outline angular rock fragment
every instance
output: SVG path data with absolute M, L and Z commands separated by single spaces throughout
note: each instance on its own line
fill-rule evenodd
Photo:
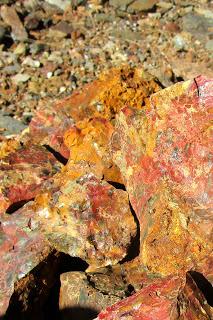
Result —
M 133 207 L 140 222 L 140 238 L 141 246 L 140 250 L 141 264 L 147 267 L 150 272 L 164 275 L 175 274 L 183 274 L 191 268 L 202 271 L 207 277 L 212 275 L 212 261 L 211 257 L 212 247 L 212 221 L 210 212 L 211 206 L 210 192 L 211 164 L 210 111 L 213 102 L 212 93 L 213 81 L 198 76 L 195 80 L 177 84 L 151 96 L 150 105 L 139 111 L 129 108 L 124 108 L 117 118 L 116 132 L 113 137 L 112 146 L 114 153 L 114 160 L 120 169 Z
M 160 320 L 183 319 L 198 320 L 196 319 L 208 320 L 212 319 L 212 310 L 207 304 L 205 299 L 190 276 L 187 276 L 187 280 L 184 288 L 179 278 L 173 276 L 163 279 L 157 279 L 151 284 L 132 296 L 119 302 L 113 306 L 106 308 L 106 310 L 100 313 L 97 319 L 102 320 L 136 319 L 153 320 L 159 319 Z
M 131 238 L 134 237 L 136 230 L 136 225 L 129 206 L 127 193 L 122 190 L 118 190 L 106 182 L 98 179 L 92 174 L 85 175 L 75 180 L 69 177 L 69 171 L 64 175 L 58 176 L 58 181 L 55 182 L 52 190 L 48 190 L 37 197 L 35 203 L 35 209 L 41 223 L 44 231 L 48 239 L 56 249 L 75 257 L 79 257 L 85 260 L 90 265 L 89 270 L 108 265 L 115 264 L 124 258 L 131 242 Z
M 28 147 L 20 147 L 16 150 L 10 153 L 0 161 L 0 181 L 1 185 L 0 192 L 0 213 L 2 213 L 6 210 L 12 205 L 15 205 L 20 202 L 24 200 L 29 200 L 35 197 L 39 192 L 41 188 L 43 182 L 51 177 L 61 169 L 61 164 L 56 160 L 52 154 L 47 151 L 44 147 L 32 145 Z
M 21 21 L 20 20 L 18 15 L 14 7 L 10 7 L 6 5 L 2 5 L 0 13 L 1 13 L 1 16 L 5 23 L 9 25 L 12 29 L 12 36 L 14 39 L 15 40 L 19 41 L 23 41 L 27 40 L 28 36 L 26 31 Z
M 95 175 L 101 179 L 103 178 L 108 181 L 110 181 L 122 183 L 122 181 L 119 169 L 115 166 L 112 160 L 110 152 L 110 142 L 114 129 L 111 123 L 107 120 L 103 118 L 92 118 L 94 119 L 79 121 L 76 126 L 66 132 L 64 137 L 64 141 L 65 145 L 69 148 L 70 152 L 69 162 L 66 167 L 70 171 L 72 171 L 75 176 L 78 177 L 84 174 L 93 172 Z M 76 166 L 78 166 L 78 170 L 76 170 Z
M 104 309 L 108 306 L 110 306 L 122 299 L 118 296 L 114 295 L 107 290 L 109 288 L 105 288 L 105 291 L 102 291 L 95 288 L 93 286 L 90 282 L 89 277 L 85 273 L 81 272 L 69 272 L 61 275 L 60 279 L 61 281 L 59 307 L 63 315 L 63 310 L 66 309 L 70 310 L 69 316 L 71 317 L 78 316 L 79 308 L 86 309 L 85 317 L 88 316 L 87 311 L 89 309 L 94 311 L 98 313 L 103 309 Z
M 0 279 L 0 316 L 4 315 L 8 307 L 10 298 L 14 290 L 15 283 L 24 277 L 35 267 L 49 255 L 52 250 L 49 244 L 38 230 L 38 226 L 33 222 L 34 212 L 31 207 L 31 203 L 29 203 L 12 215 L 5 215 L 1 217 L 0 230 L 0 264 L 1 268 Z

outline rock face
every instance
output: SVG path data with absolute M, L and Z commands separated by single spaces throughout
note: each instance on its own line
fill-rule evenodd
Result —
M 35 205 L 35 211 L 46 235 L 48 239 L 57 250 L 67 253 L 71 256 L 83 258 L 89 265 L 89 270 L 108 265 L 112 265 L 123 259 L 131 242 L 131 238 L 135 236 L 136 226 L 134 219 L 130 211 L 128 200 L 128 196 L 125 191 L 116 189 L 108 183 L 101 181 L 91 174 L 84 175 L 73 181 L 68 172 L 59 177 L 59 181 L 55 182 L 53 191 L 45 192 L 36 198 Z
M 157 319 L 161 320 L 180 319 L 200 319 L 204 320 L 211 319 L 212 313 L 208 305 L 205 307 L 205 299 L 190 276 L 187 276 L 187 280 L 184 287 L 180 292 L 180 279 L 173 277 L 166 278 L 163 280 L 155 280 L 153 283 L 132 296 L 120 302 L 100 313 L 97 319 L 99 320 L 130 319 L 138 319 L 153 320 Z
M 15 301 L 20 301 L 30 319 L 36 309 L 40 312 L 45 300 L 31 308 L 31 289 L 39 302 L 42 296 L 46 296 L 51 282 L 60 277 L 61 283 L 59 305 L 63 316 L 66 309 L 71 309 L 71 317 L 77 317 L 74 312 L 79 309 L 95 310 L 94 317 L 103 309 L 97 319 L 128 319 L 167 320 L 171 319 L 210 320 L 212 316 L 211 301 L 213 274 L 211 200 L 211 158 L 210 113 L 213 101 L 213 81 L 201 76 L 160 91 L 159 86 L 139 69 L 123 68 L 113 70 L 66 99 L 41 107 L 31 122 L 30 127 L 18 137 L 4 142 L 0 151 L 0 170 L 1 188 L 0 247 L 2 272 L 0 276 L 1 291 L 0 296 L 0 315 L 4 314 L 9 303 L 9 320 L 17 313 Z M 54 267 L 61 252 L 71 259 L 82 259 L 84 267 L 78 269 L 74 267 L 57 269 L 45 262 L 54 249 Z M 43 263 L 46 267 L 45 276 L 35 277 L 34 268 Z M 51 276 L 48 281 L 47 268 L 51 268 Z M 26 201 L 33 201 L 16 211 Z
M 42 234 L 38 231 L 38 227 L 33 221 L 34 212 L 31 207 L 30 203 L 12 215 L 5 215 L 1 217 L 0 232 L 0 264 L 1 268 L 0 281 L 0 316 L 3 316 L 9 304 L 10 298 L 14 290 L 15 283 L 26 276 L 29 272 L 48 256 L 52 249 Z
M 10 205 L 15 205 L 23 201 L 32 199 L 40 192 L 42 183 L 51 177 L 61 169 L 61 164 L 56 160 L 54 156 L 43 147 L 34 145 L 27 147 L 18 146 L 17 150 L 10 152 L 7 156 L 2 158 L 0 162 L 0 180 L 1 184 L 0 193 L 0 213 L 2 213 L 10 207 Z M 8 211 L 16 211 L 13 207 Z
M 126 108 L 118 115 L 117 120 L 116 131 L 113 137 L 112 146 L 114 153 L 114 160 L 120 169 L 133 207 L 140 222 L 140 252 L 141 262 L 151 272 L 158 273 L 164 276 L 171 274 L 181 274 L 192 268 L 203 271 L 207 275 L 212 272 L 206 262 L 206 258 L 211 256 L 212 245 L 211 241 L 212 231 L 210 189 L 211 166 L 209 161 L 211 152 L 210 133 L 210 109 L 212 105 L 212 99 L 211 95 L 213 82 L 202 77 L 198 77 L 194 80 L 178 84 L 151 96 L 150 105 L 142 111 Z

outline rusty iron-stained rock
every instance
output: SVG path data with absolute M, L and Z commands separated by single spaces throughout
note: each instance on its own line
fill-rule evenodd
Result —
M 81 258 L 86 265 L 82 272 L 61 272 L 60 309 L 85 308 L 101 311 L 97 319 L 115 320 L 122 319 L 167 320 L 171 319 L 190 320 L 212 320 L 212 309 L 201 291 L 205 291 L 199 283 L 199 275 L 209 282 L 213 282 L 211 176 L 211 146 L 210 123 L 213 104 L 213 82 L 201 76 L 160 91 L 158 84 L 139 69 L 126 67 L 112 70 L 64 99 L 41 107 L 32 120 L 28 129 L 15 139 L 2 142 L 0 152 L 0 265 L 3 270 L 0 277 L 0 315 L 4 314 L 10 301 L 10 314 L 14 315 L 11 306 L 15 300 L 10 297 L 15 292 L 15 296 L 26 311 L 31 308 L 31 276 L 35 280 L 34 293 L 39 296 L 39 291 L 46 292 L 46 282 L 35 278 L 32 270 L 53 252 L 56 269 L 51 273 L 51 284 L 61 255 Z M 36 199 L 17 211 L 15 210 L 26 201 Z
M 39 192 L 41 188 L 43 182 L 51 177 L 57 172 L 61 169 L 61 164 L 56 160 L 54 156 L 43 147 L 34 145 L 27 147 L 21 147 L 13 152 L 11 152 L 5 157 L 0 161 L 0 213 L 2 213 L 8 209 L 12 205 L 24 200 L 29 200 L 35 197 Z
M 34 212 L 31 207 L 31 203 L 29 203 L 12 215 L 8 215 L 6 214 L 1 217 L 0 232 L 0 264 L 1 268 L 0 279 L 0 316 L 3 316 L 8 307 L 10 298 L 14 290 L 15 283 L 24 277 L 35 267 L 48 256 L 52 249 L 41 232 L 39 232 L 38 225 L 33 222 Z
M 208 320 L 212 319 L 212 309 L 207 303 L 203 295 L 197 287 L 190 275 L 187 275 L 186 283 L 184 287 L 179 278 L 175 277 L 170 277 L 163 279 L 157 279 L 150 285 L 142 289 L 137 293 L 128 298 L 123 300 L 101 312 L 97 319 L 100 320 L 112 320 L 123 319 L 134 320 L 138 319 L 149 320 L 169 320 L 173 319 L 190 320 Z
M 48 239 L 57 250 L 67 253 L 72 256 L 82 258 L 90 265 L 89 270 L 108 265 L 114 264 L 121 260 L 125 257 L 132 238 L 136 232 L 136 225 L 130 210 L 127 193 L 123 190 L 119 190 L 106 182 L 95 177 L 92 173 L 82 176 L 73 181 L 69 176 L 69 171 L 66 175 L 62 174 L 58 176 L 52 190 L 44 192 L 37 197 L 35 203 L 35 209 L 44 231 Z
M 48 105 L 45 103 L 39 109 L 29 125 L 29 133 L 26 134 L 24 140 L 31 145 L 32 141 L 35 144 L 48 145 L 56 151 L 61 153 L 65 158 L 69 158 L 69 151 L 64 144 L 63 137 L 66 131 L 71 128 L 76 124 L 79 128 L 78 122 L 83 120 L 88 121 L 92 118 L 103 118 L 109 121 L 113 124 L 116 113 L 126 105 L 138 108 L 142 108 L 148 100 L 149 96 L 160 89 L 156 81 L 140 69 L 126 68 L 116 68 L 105 74 L 91 83 L 86 85 L 80 90 L 75 91 L 71 96 Z
M 64 138 L 65 145 L 69 148 L 70 152 L 69 163 L 68 161 L 67 167 L 70 172 L 72 171 L 76 177 L 84 174 L 93 172 L 97 176 L 101 179 L 103 178 L 108 181 L 112 181 L 122 183 L 120 172 L 116 165 L 115 166 L 112 160 L 110 150 L 110 142 L 114 129 L 111 123 L 107 120 L 103 118 L 92 118 L 94 119 L 79 121 L 76 126 L 66 132 Z M 78 170 L 76 170 L 76 166 L 78 166 Z
M 174 85 L 151 96 L 149 105 L 140 111 L 130 108 L 124 108 L 117 118 L 116 132 L 113 137 L 112 146 L 114 154 L 114 160 L 120 169 L 133 207 L 140 222 L 140 238 L 141 244 L 140 253 L 141 263 L 151 272 L 163 275 L 176 274 L 183 274 L 190 269 L 202 270 L 206 276 L 212 277 L 212 220 L 210 212 L 211 206 L 211 199 L 210 194 L 211 162 L 210 113 L 213 101 L 212 94 L 213 82 L 203 77 L 198 77 L 193 81 L 188 81 Z

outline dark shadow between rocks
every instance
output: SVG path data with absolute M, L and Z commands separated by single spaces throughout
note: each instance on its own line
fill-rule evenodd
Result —
M 7 214 L 12 214 L 21 208 L 27 203 L 34 200 L 33 197 L 32 199 L 26 200 L 22 200 L 14 203 L 9 206 L 6 211 Z
M 111 181 L 107 181 L 107 183 L 108 183 L 114 187 L 114 188 L 119 189 L 125 191 L 126 191 L 125 185 L 117 182 Z
M 121 264 L 130 261 L 134 259 L 138 256 L 139 256 L 140 252 L 140 224 L 135 212 L 130 202 L 129 203 L 130 209 L 132 214 L 134 218 L 134 220 L 136 224 L 136 233 L 135 237 L 132 237 L 130 245 L 128 249 L 128 252 L 124 259 L 119 263 Z
M 190 271 L 189 273 L 195 282 L 197 286 L 203 294 L 208 304 L 212 307 L 213 307 L 213 287 L 209 281 L 200 273 L 195 271 Z
M 91 320 L 97 317 L 98 313 L 100 313 L 96 310 L 91 308 L 85 308 L 77 306 L 76 307 L 68 308 L 60 311 L 60 320 Z
M 89 265 L 86 262 L 79 258 L 70 257 L 69 255 L 55 251 L 54 251 L 43 261 L 37 266 L 26 276 L 20 280 L 15 285 L 15 290 L 10 300 L 9 306 L 5 315 L 1 320 L 10 320 L 14 319 L 19 320 L 57 320 L 61 319 L 61 313 L 59 310 L 60 277 L 60 274 L 71 271 L 85 271 Z
M 51 146 L 47 145 L 43 145 L 49 153 L 50 152 L 56 159 L 57 160 L 64 165 L 66 165 L 68 161 L 68 159 L 67 159 L 63 156 L 57 151 L 52 148 Z

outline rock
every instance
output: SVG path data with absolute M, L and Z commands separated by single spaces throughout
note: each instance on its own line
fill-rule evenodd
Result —
M 15 284 L 21 279 L 22 279 L 34 268 L 50 254 L 51 250 L 50 246 L 41 233 L 39 233 L 38 228 L 33 222 L 34 213 L 31 209 L 30 204 L 29 204 L 12 215 L 5 215 L 1 217 L 0 232 L 0 263 L 1 267 L 0 280 L 0 285 L 1 289 L 0 294 L 0 316 L 4 315 L 8 307 L 12 295 L 14 291 Z
M 20 83 L 24 83 L 26 82 L 30 79 L 30 75 L 22 73 L 23 74 L 20 73 L 16 74 L 16 75 L 12 77 L 12 82 L 14 82 L 14 84 L 19 85 Z
M 26 66 L 24 65 L 29 66 L 35 68 L 39 68 L 40 66 L 40 61 L 36 60 L 34 60 L 28 56 L 29 57 L 26 57 L 22 63 L 23 66 Z
M 19 147 L 0 161 L 0 176 L 1 188 L 0 197 L 1 201 L 0 206 L 0 214 L 3 214 L 6 210 L 13 211 L 17 204 L 27 200 L 33 199 L 38 194 L 41 189 L 43 182 L 51 177 L 58 172 L 61 167 L 60 163 L 56 160 L 52 154 L 47 151 L 44 147 L 35 146 L 23 147 Z
M 24 124 L 17 120 L 9 116 L 7 116 L 0 114 L 0 128 L 3 129 L 4 129 L 3 134 L 4 135 L 9 135 L 18 134 L 26 128 L 26 126 Z
M 18 55 L 18 56 L 23 54 L 24 55 L 26 53 L 27 47 L 25 43 L 19 43 L 15 49 L 14 52 L 14 54 Z
M 72 0 L 44 0 L 47 2 L 52 5 L 57 6 L 59 8 L 64 11 L 65 10 L 71 6 Z
M 213 23 L 213 19 L 211 18 L 207 18 L 204 16 L 199 15 L 197 14 L 189 13 L 182 18 L 182 24 L 183 30 L 184 30 L 191 33 L 195 38 L 201 40 L 199 41 L 203 41 L 204 40 L 206 36 L 211 34 L 211 27 Z
M 25 19 L 24 25 L 25 23 L 25 28 L 28 30 L 33 30 L 37 29 L 41 20 L 38 14 L 37 16 L 36 13 L 30 13 Z
M 206 43 L 205 47 L 208 51 L 212 52 L 210 51 L 213 51 L 213 40 L 208 40 Z
M 28 39 L 28 36 L 26 31 L 21 21 L 20 20 L 18 15 L 14 7 L 10 7 L 6 5 L 3 5 L 1 8 L 1 16 L 5 23 L 9 25 L 11 27 L 12 31 L 12 36 L 15 41 L 24 41 Z
M 21 80 L 25 80 L 24 74 L 20 74 L 17 72 L 20 72 L 21 68 L 21 66 L 17 63 L 16 63 L 12 65 L 8 65 L 4 67 L 2 71 L 4 72 L 2 73 L 9 75 L 14 75 L 15 73 L 15 76 L 11 77 L 12 81 L 15 83 L 22 82 L 26 82 L 24 81 L 19 81 Z
M 110 0 L 109 3 L 109 4 L 117 9 L 123 10 L 125 11 L 127 7 L 132 1 L 133 0 Z
M 158 280 L 154 280 L 152 284 L 144 288 L 140 291 L 132 296 L 119 302 L 113 306 L 106 308 L 106 310 L 101 312 L 97 318 L 97 320 L 117 320 L 127 317 L 131 320 L 137 319 L 162 320 L 167 320 L 180 318 L 181 319 L 190 319 L 194 320 L 199 319 L 210 319 L 212 315 L 212 312 L 201 292 L 196 285 L 190 275 L 187 275 L 187 280 L 184 288 L 178 278 L 174 277 Z
M 66 35 L 71 35 L 72 31 L 73 33 L 73 29 L 72 25 L 67 23 L 68 22 L 62 21 L 58 23 L 58 24 L 51 28 L 53 29 L 51 30 L 55 30 L 65 34 Z
M 143 11 L 148 11 L 152 10 L 154 6 L 155 6 L 158 1 L 156 0 L 135 0 L 134 2 L 129 5 L 127 11 L 131 13 L 135 13 Z
M 177 50 L 175 51 L 180 51 L 187 50 L 188 48 L 187 44 L 183 37 L 182 36 L 178 34 L 179 35 L 177 35 L 173 38 L 174 48 Z
M 192 81 L 176 84 L 172 87 L 163 90 L 151 96 L 149 105 L 141 111 L 129 108 L 124 108 L 117 118 L 117 128 L 113 136 L 112 147 L 114 151 L 113 159 L 120 169 L 130 198 L 131 203 L 140 222 L 140 251 L 141 263 L 151 272 L 165 276 L 173 274 L 183 274 L 188 270 L 196 270 L 203 273 L 207 278 L 211 278 L 213 272 L 209 269 L 211 264 L 211 239 L 212 225 L 210 211 L 210 197 L 209 180 L 211 175 L 208 163 L 210 152 L 210 138 L 208 131 L 210 118 L 209 109 L 212 103 L 212 89 L 213 81 L 201 76 Z M 199 172 L 194 169 L 200 167 Z
M 55 185 L 58 189 L 48 190 L 36 198 L 35 205 L 35 209 L 44 232 L 47 238 L 57 250 L 68 254 L 74 257 L 79 257 L 85 260 L 89 265 L 88 270 L 92 271 L 103 266 L 114 265 L 125 257 L 132 238 L 136 232 L 136 226 L 129 206 L 127 193 L 122 190 L 118 190 L 106 182 L 96 178 L 92 173 L 83 175 L 77 166 L 74 166 L 73 170 L 67 169 L 66 174 L 59 175 L 55 181 Z M 76 174 L 79 177 L 75 178 Z
M 72 318 L 80 317 L 80 309 L 82 309 L 82 313 L 85 312 L 84 316 L 88 318 L 88 310 L 93 310 L 95 316 L 102 310 L 109 306 L 121 300 L 119 297 L 109 293 L 106 287 L 104 292 L 100 290 L 95 288 L 91 283 L 90 276 L 82 272 L 67 272 L 60 276 L 61 285 L 60 289 L 59 308 L 62 314 L 62 320 L 67 319 L 68 315 Z
M 4 26 L 0 25 L 0 41 L 2 41 L 3 40 L 6 33 L 6 28 Z

